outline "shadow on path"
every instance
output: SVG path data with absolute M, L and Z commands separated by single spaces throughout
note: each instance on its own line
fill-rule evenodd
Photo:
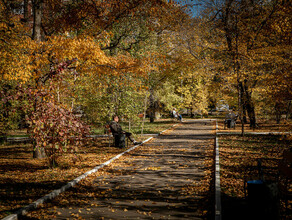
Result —
M 96 178 L 92 182 L 85 181 L 56 198 L 46 208 L 49 213 L 52 213 L 53 219 L 72 219 L 72 217 L 79 217 L 83 219 L 202 219 L 214 219 L 213 192 L 209 191 L 212 186 L 212 163 L 206 165 L 206 161 L 213 161 L 213 154 L 209 152 L 214 148 L 214 136 L 213 132 L 214 126 L 213 122 L 209 120 L 194 120 L 185 122 L 177 127 L 172 131 L 153 139 L 150 143 L 144 144 L 117 161 L 101 170 L 102 175 Z M 23 219 L 32 219 L 34 218 L 23 217 Z

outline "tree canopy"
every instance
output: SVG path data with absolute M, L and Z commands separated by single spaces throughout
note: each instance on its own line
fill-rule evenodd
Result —
M 50 127 L 50 120 L 55 117 L 60 117 L 72 124 L 80 120 L 88 124 L 105 124 L 113 114 L 118 114 L 130 120 L 136 120 L 138 114 L 143 113 L 146 109 L 151 121 L 154 121 L 155 112 L 158 107 L 166 112 L 173 108 L 188 109 L 192 113 L 204 115 L 220 100 L 225 100 L 238 111 L 242 124 L 249 122 L 251 127 L 256 127 L 256 114 L 279 115 L 285 109 L 287 116 L 291 111 L 291 14 L 291 2 L 283 0 L 261 1 L 241 0 L 199 1 L 131 0 L 88 1 L 22 0 L 0 0 L 0 52 L 1 120 L 0 129 L 3 134 L 9 129 L 27 125 L 33 131 L 31 135 L 38 136 L 33 128 L 41 122 Z M 57 131 L 60 138 L 53 143 L 63 142 L 64 132 Z M 77 112 L 81 112 L 82 118 L 74 118 Z M 48 117 L 44 112 L 51 112 Z

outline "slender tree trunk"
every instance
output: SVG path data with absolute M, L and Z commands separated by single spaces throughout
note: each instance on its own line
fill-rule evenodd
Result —
M 147 93 L 145 96 L 144 105 L 143 119 L 142 123 L 141 134 L 143 135 L 144 124 L 146 116 L 147 106 L 147 95 L 148 97 Z
M 243 86 L 242 81 L 239 85 L 240 93 L 241 100 L 242 110 L 242 115 L 243 121 L 246 125 L 247 121 L 247 113 L 246 104 L 246 100 Z
M 237 80 L 238 82 L 238 99 L 239 113 L 239 117 L 241 124 L 242 127 L 241 128 L 242 132 L 241 135 L 244 136 L 244 124 L 245 124 L 243 116 L 244 116 L 243 105 L 244 105 L 243 101 L 243 97 L 242 82 L 240 82 L 239 78 L 239 76 Z M 238 73 L 236 74 L 238 75 Z
M 276 123 L 279 124 L 280 123 L 281 115 L 281 111 L 280 104 L 277 102 L 275 105 L 275 109 L 276 119 Z
M 191 106 L 190 109 L 191 114 L 191 118 L 194 118 L 194 113 L 193 106 Z M 193 105 L 192 103 L 191 105 Z
M 154 97 L 153 90 L 151 87 L 150 92 L 149 101 L 150 103 L 149 108 L 150 112 L 149 110 L 150 123 L 153 123 L 155 118 L 155 112 Z
M 24 0 L 24 14 L 23 21 L 26 22 L 27 22 L 29 17 L 28 12 L 28 0 Z
M 290 116 L 292 108 L 292 100 L 289 100 L 288 107 L 287 106 L 286 120 L 288 120 Z
M 33 33 L 32 37 L 34 41 L 40 42 L 41 40 L 41 31 L 42 13 L 42 0 L 34 0 L 33 2 L 32 0 L 33 6 L 33 17 L 34 15 L 33 24 Z M 45 158 L 46 156 L 45 149 L 43 148 L 36 148 L 35 142 L 33 145 L 34 147 L 33 154 L 33 158 L 39 158 L 37 159 Z M 36 110 L 36 105 L 40 100 L 35 99 L 35 108 Z
M 33 37 L 32 35 L 33 40 L 38 41 L 38 42 L 41 41 L 41 32 L 42 14 L 43 0 L 34 0 L 33 3 L 33 15 L 34 17 L 33 22 Z
M 242 101 L 243 115 L 243 120 L 246 125 L 247 122 L 247 113 L 246 102 L 244 101 L 244 97 L 242 97 Z
M 244 93 L 246 102 L 245 103 L 246 105 L 246 109 L 249 117 L 250 123 L 250 127 L 252 128 L 256 128 L 256 118 L 254 106 L 252 100 L 251 93 L 248 88 L 248 87 L 245 82 L 244 89 Z

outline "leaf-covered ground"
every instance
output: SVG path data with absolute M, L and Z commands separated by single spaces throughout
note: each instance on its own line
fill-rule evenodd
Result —
M 0 218 L 34 201 L 55 189 L 59 188 L 78 176 L 113 157 L 123 151 L 112 147 L 108 147 L 106 140 L 100 139 L 83 149 L 75 163 L 73 161 L 74 155 L 69 154 L 63 157 L 59 163 L 59 167 L 50 170 L 47 165 L 47 160 L 32 159 L 32 144 L 2 145 L 0 149 L 0 198 Z
M 219 136 L 220 156 L 221 184 L 222 196 L 222 203 L 223 219 L 251 219 L 254 215 L 249 207 L 248 198 L 248 192 L 244 185 L 245 181 L 256 180 L 260 179 L 258 169 L 258 161 L 260 158 L 263 175 L 265 181 L 272 184 L 277 182 L 278 170 L 278 163 L 282 156 L 282 152 L 292 146 L 292 142 L 286 138 L 281 136 L 263 135 L 247 135 L 243 137 L 236 135 L 223 136 Z M 281 201 L 279 210 L 283 220 L 291 218 L 291 204 L 288 210 L 283 210 L 283 204 Z M 271 215 L 262 219 L 276 219 L 273 215 L 277 212 L 277 208 L 268 215 Z M 259 209 L 261 203 L 252 208 Z
M 32 202 L 55 189 L 59 188 L 71 180 L 98 165 L 108 160 L 122 151 L 113 147 L 108 147 L 108 143 L 106 139 L 95 139 L 91 144 L 81 150 L 77 160 L 73 161 L 74 155 L 68 154 L 59 161 L 59 167 L 54 169 L 49 169 L 46 160 L 40 160 L 32 159 L 32 146 L 29 144 L 5 145 L 0 145 L 0 218 L 1 218 Z M 277 171 L 277 164 L 283 150 L 287 148 L 292 143 L 280 137 L 260 136 L 255 136 L 247 135 L 243 138 L 235 135 L 231 136 L 220 136 L 220 151 L 221 173 L 222 200 L 224 219 L 234 219 L 234 212 L 246 213 L 246 201 L 244 193 L 244 177 L 256 177 L 256 166 L 258 158 L 262 158 L 264 170 L 265 178 L 273 180 Z M 198 191 L 202 190 L 206 192 L 208 187 L 212 186 L 212 178 L 203 180 L 201 185 L 190 185 L 185 187 L 186 192 Z M 287 131 L 287 125 L 267 124 L 263 124 L 257 131 Z M 169 122 L 164 123 L 160 122 L 156 126 L 157 131 L 161 131 L 172 126 Z M 147 171 L 162 169 L 160 167 L 152 166 L 148 166 Z M 51 216 L 58 216 L 57 206 L 55 211 Z M 206 163 L 212 164 L 213 160 L 209 158 Z M 104 170 L 95 175 L 105 175 Z M 219 119 L 219 128 L 223 126 Z M 228 129 L 224 131 L 230 132 L 234 130 Z M 65 199 L 62 201 L 67 204 L 68 200 Z M 72 212 L 76 217 L 78 213 Z M 92 196 L 89 191 L 88 197 Z M 213 154 L 210 150 L 209 154 Z
M 29 213 L 24 219 L 195 219 L 205 219 L 213 215 L 214 205 L 213 183 L 214 145 L 214 123 L 209 121 L 207 123 L 198 120 L 179 126 L 173 131 L 169 131 L 165 134 L 154 139 L 150 142 L 144 145 L 139 147 L 88 177 L 75 187 L 60 195 L 52 201 L 47 203 L 42 207 Z
M 53 190 L 61 187 L 70 181 L 122 152 L 123 150 L 112 147 L 109 147 L 107 138 L 97 138 L 99 139 L 94 139 L 85 147 L 79 150 L 77 157 L 72 154 L 67 154 L 58 161 L 59 167 L 52 169 L 48 168 L 47 160 L 33 159 L 33 148 L 31 144 L 25 144 L 21 143 L 17 144 L 7 144 L 1 143 L 0 148 L 0 219 L 12 213 L 18 209 L 27 205 L 45 195 Z M 162 120 L 153 124 L 156 124 L 155 128 L 151 128 L 152 132 L 159 132 L 171 127 L 177 121 L 167 120 Z M 25 131 L 10 132 L 14 135 L 25 134 Z M 148 137 L 137 137 L 137 140 L 147 139 Z

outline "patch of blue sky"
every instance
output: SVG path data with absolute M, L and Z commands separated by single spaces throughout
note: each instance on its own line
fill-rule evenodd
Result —
M 200 16 L 200 12 L 202 11 L 203 7 L 202 1 L 198 0 L 176 0 L 174 1 L 181 5 L 187 7 L 187 11 L 192 17 L 196 17 Z

